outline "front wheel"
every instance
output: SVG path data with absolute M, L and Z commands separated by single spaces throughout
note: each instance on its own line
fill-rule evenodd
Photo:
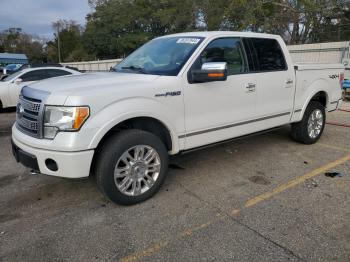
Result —
M 303 118 L 300 122 L 292 124 L 292 135 L 293 139 L 299 142 L 306 144 L 312 144 L 317 142 L 321 136 L 323 132 L 325 125 L 326 118 L 324 106 L 320 103 L 316 101 L 311 101 L 305 111 Z
M 99 189 L 110 199 L 117 204 L 128 205 L 135 204 L 144 201 L 154 195 L 160 188 L 165 178 L 168 165 L 168 154 L 164 145 L 160 139 L 151 133 L 140 130 L 125 130 L 111 137 L 105 142 L 103 147 L 98 156 L 96 172 L 96 179 Z

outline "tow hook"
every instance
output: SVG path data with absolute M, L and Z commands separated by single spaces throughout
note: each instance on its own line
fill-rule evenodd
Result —
M 36 170 L 30 170 L 30 174 L 33 175 L 40 175 L 40 172 Z

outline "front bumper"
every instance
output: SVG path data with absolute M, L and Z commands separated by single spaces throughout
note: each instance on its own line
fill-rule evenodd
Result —
M 91 163 L 93 158 L 94 150 L 90 150 L 75 152 L 71 152 L 53 151 L 36 148 L 27 145 L 21 142 L 12 135 L 12 146 L 13 154 L 18 162 L 43 174 L 61 177 L 72 178 L 80 178 L 89 176 L 90 172 Z M 52 168 L 52 163 L 55 163 L 57 168 Z

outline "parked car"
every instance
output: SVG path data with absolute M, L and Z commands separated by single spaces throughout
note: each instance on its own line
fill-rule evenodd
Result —
M 0 81 L 0 108 L 13 107 L 17 105 L 21 89 L 25 86 L 31 84 L 36 81 L 39 81 L 44 79 L 62 76 L 71 75 L 75 75 L 80 74 L 80 72 L 66 68 L 62 67 L 36 67 L 34 68 L 26 68 L 11 75 L 7 76 Z
M 3 69 L 3 74 L 6 75 L 10 75 L 20 70 L 23 65 L 21 64 L 10 64 L 6 65 Z
M 292 136 L 296 141 L 306 144 L 315 143 L 320 138 L 325 127 L 326 112 L 337 110 L 341 99 L 341 80 L 345 67 L 341 64 L 293 64 L 285 43 L 279 36 L 266 34 L 231 32 L 192 32 L 161 37 L 148 42 L 129 56 L 114 68 L 114 72 L 96 73 L 46 80 L 23 87 L 17 110 L 17 119 L 12 131 L 13 152 L 17 161 L 43 174 L 71 178 L 86 177 L 94 173 L 100 190 L 113 201 L 120 204 L 134 204 L 148 199 L 159 190 L 166 176 L 168 165 L 168 156 L 291 123 Z

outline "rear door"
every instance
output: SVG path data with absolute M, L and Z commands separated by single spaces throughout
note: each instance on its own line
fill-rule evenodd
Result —
M 283 50 L 280 44 L 276 39 L 264 38 L 246 38 L 243 40 L 250 65 L 250 72 L 254 73 L 256 81 L 256 105 L 257 117 L 265 120 L 259 123 L 261 129 L 269 128 L 287 123 L 290 121 L 290 116 L 293 109 L 294 95 L 294 86 L 295 78 L 294 69 L 292 66 L 288 67 L 291 61 L 286 61 L 284 54 L 288 50 Z

